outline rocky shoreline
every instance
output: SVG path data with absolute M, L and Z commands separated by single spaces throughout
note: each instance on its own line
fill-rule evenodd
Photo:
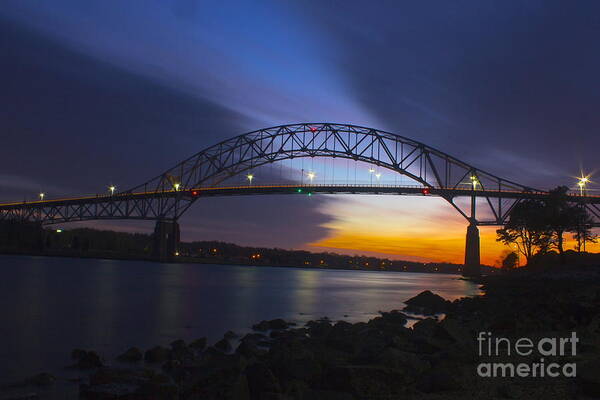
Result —
M 189 343 L 179 339 L 167 347 L 157 346 L 145 351 L 135 348 L 128 349 L 113 362 L 106 361 L 93 351 L 74 350 L 72 355 L 76 368 L 88 371 L 88 376 L 80 385 L 80 399 L 230 399 L 251 400 L 290 399 L 499 399 L 567 399 L 600 397 L 600 274 L 589 268 L 582 270 L 572 270 L 537 273 L 521 272 L 481 279 L 485 295 L 451 302 L 427 291 L 405 301 L 405 309 L 386 312 L 367 322 L 351 323 L 323 318 L 299 327 L 280 319 L 259 322 L 253 326 L 254 332 L 241 337 L 228 331 L 220 341 L 208 346 L 204 337 Z M 576 355 L 546 357 L 545 363 L 577 363 L 577 377 L 478 377 L 478 365 L 486 361 L 519 362 L 535 362 L 540 356 L 523 357 L 505 352 L 493 357 L 479 355 L 478 336 L 481 331 L 513 340 L 520 338 L 564 338 L 576 332 L 579 341 Z M 54 378 L 49 374 L 41 374 L 28 383 L 50 385 Z M 409 312 L 427 315 L 408 328 Z

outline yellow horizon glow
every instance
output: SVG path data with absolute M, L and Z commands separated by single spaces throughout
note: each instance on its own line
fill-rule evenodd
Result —
M 329 230 L 329 236 L 307 245 L 313 248 L 341 250 L 345 253 L 355 252 L 359 253 L 364 252 L 391 258 L 428 262 L 447 262 L 460 264 L 464 262 L 465 239 L 468 222 L 443 199 L 434 197 L 359 196 L 352 196 L 343 200 L 334 199 L 325 203 L 322 212 L 333 217 L 332 222 L 321 225 Z M 515 249 L 496 241 L 496 231 L 499 227 L 479 227 L 480 233 L 481 263 L 488 265 L 499 266 L 503 256 Z M 573 249 L 577 243 L 571 239 L 571 234 L 565 234 L 565 249 Z M 587 243 L 587 252 L 600 251 L 600 244 Z M 526 263 L 521 255 L 521 265 Z

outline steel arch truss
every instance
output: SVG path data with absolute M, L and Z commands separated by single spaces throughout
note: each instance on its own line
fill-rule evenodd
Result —
M 439 194 L 447 200 L 466 218 L 471 218 L 471 211 L 454 201 L 453 189 L 472 188 L 475 182 L 475 192 L 484 193 L 487 189 L 499 192 L 535 192 L 534 189 L 503 179 L 474 167 L 438 150 L 416 141 L 391 133 L 359 126 L 322 123 L 277 126 L 244 134 L 217 144 L 198 153 L 151 180 L 127 192 L 152 191 L 159 192 L 173 190 L 176 184 L 179 190 L 218 186 L 226 179 L 265 164 L 300 157 L 324 157 L 343 158 L 373 164 L 411 178 L 425 187 L 450 190 L 446 193 Z M 494 217 L 490 223 L 501 225 L 516 202 L 513 196 L 505 197 L 484 197 Z
M 197 198 L 191 193 L 221 186 L 227 179 L 266 164 L 302 157 L 327 157 L 347 159 L 372 164 L 409 177 L 435 195 L 443 197 L 467 219 L 479 225 L 503 225 L 512 208 L 524 198 L 542 198 L 548 194 L 504 179 L 474 167 L 432 147 L 396 134 L 359 126 L 327 123 L 305 123 L 279 126 L 248 133 L 223 141 L 196 154 L 154 178 L 127 191 L 108 196 L 0 205 L 0 218 L 12 218 L 50 223 L 95 219 L 132 219 L 177 220 Z M 600 222 L 599 199 L 587 199 L 586 206 L 592 215 Z M 484 219 L 476 220 L 474 204 L 481 210 L 482 205 L 490 210 Z M 573 196 L 574 201 L 583 201 L 581 196 Z M 377 194 L 378 188 L 369 191 Z M 241 190 L 241 194 L 253 191 Z
M 185 193 L 179 191 L 178 193 L 116 194 L 112 196 L 102 196 L 54 201 L 43 201 L 0 206 L 0 220 L 4 219 L 37 222 L 44 224 L 50 224 L 89 220 L 131 219 L 146 220 L 167 220 L 176 219 L 175 215 L 180 215 L 179 207 L 187 208 L 194 199 Z

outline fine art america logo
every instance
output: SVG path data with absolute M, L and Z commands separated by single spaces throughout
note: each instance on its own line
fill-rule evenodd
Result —
M 493 337 L 491 332 L 479 332 L 477 339 L 479 347 L 479 356 L 483 358 L 489 358 L 493 361 L 502 361 L 513 360 L 523 357 L 528 362 L 481 362 L 477 367 L 477 374 L 481 377 L 541 377 L 576 377 L 576 362 L 561 363 L 556 362 L 558 357 L 576 357 L 576 345 L 579 341 L 576 332 L 572 332 L 570 337 L 551 338 L 547 337 L 534 340 L 524 337 L 516 339 Z M 529 362 L 532 358 L 535 362 Z

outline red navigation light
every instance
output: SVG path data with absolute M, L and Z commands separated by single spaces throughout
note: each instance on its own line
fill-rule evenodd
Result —
M 426 187 L 426 188 L 421 189 L 421 193 L 424 195 L 429 195 L 431 193 L 430 189 Z
M 317 128 L 313 126 L 309 127 L 310 131 L 314 133 L 315 132 L 317 131 Z
M 192 190 L 191 193 L 191 195 L 195 197 L 199 195 L 200 194 L 198 190 Z

